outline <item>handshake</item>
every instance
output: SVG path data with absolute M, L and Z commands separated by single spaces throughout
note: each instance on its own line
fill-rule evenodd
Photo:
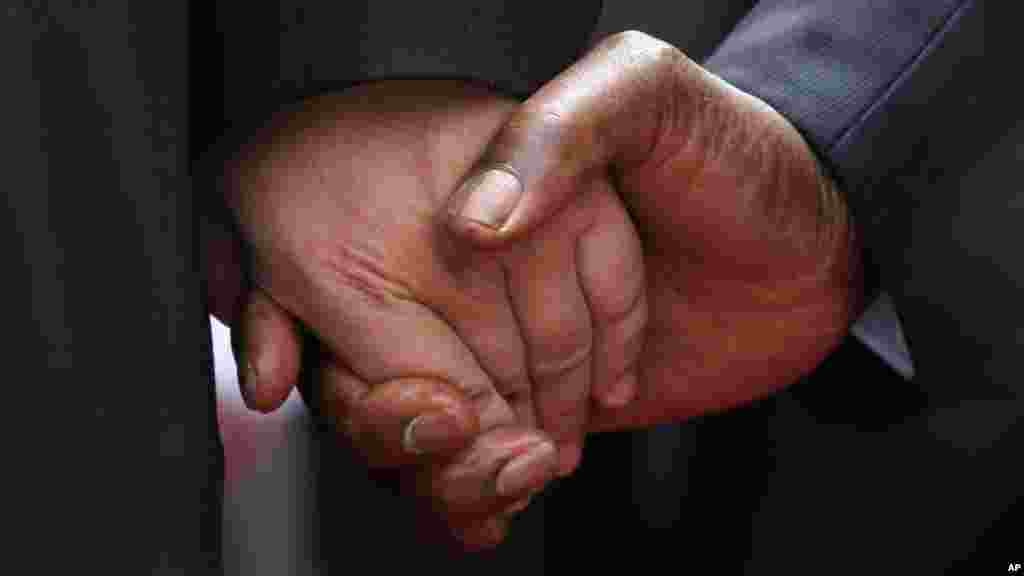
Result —
M 317 388 L 305 397 L 374 466 L 399 469 L 469 548 L 493 545 L 502 539 L 508 518 L 553 479 L 577 468 L 587 433 L 676 421 L 747 402 L 787 385 L 815 367 L 841 340 L 862 304 L 857 243 L 844 201 L 796 130 L 768 105 L 714 77 L 672 46 L 636 32 L 609 37 L 521 104 L 464 81 L 382 81 L 311 99 L 280 115 L 225 165 L 223 189 L 241 238 L 214 246 L 209 287 L 213 312 L 236 328 L 243 396 L 251 407 L 267 411 L 282 403 L 298 380 L 304 346 L 316 345 Z M 237 282 L 242 254 L 248 265 L 248 284 Z

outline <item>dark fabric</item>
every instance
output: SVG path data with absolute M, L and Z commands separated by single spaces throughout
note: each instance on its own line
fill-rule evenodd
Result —
M 774 469 L 751 480 L 760 496 L 752 527 L 751 572 L 831 570 L 937 573 L 977 562 L 996 568 L 1008 561 L 1009 543 L 1019 540 L 1019 518 L 1013 515 L 1022 488 L 1013 463 L 1021 454 L 1024 396 L 1017 362 L 1024 311 L 1016 301 L 1024 282 L 1024 263 L 1016 253 L 1024 209 L 1016 180 L 1024 131 L 1024 116 L 1013 92 L 997 73 L 1014 67 L 1013 37 L 1018 30 L 1008 4 L 993 2 L 762 1 L 707 63 L 713 71 L 771 103 L 802 129 L 842 183 L 878 271 L 879 286 L 893 295 L 918 373 L 912 383 L 864 381 L 861 362 L 847 362 L 843 370 L 824 370 L 773 400 Z
M 617 0 L 601 1 L 602 9 L 592 37 L 593 42 L 612 34 L 628 30 L 640 31 L 674 45 L 696 61 L 703 61 L 720 45 L 726 36 L 757 2 L 753 0 L 682 1 L 639 0 L 635 1 Z
M 223 0 L 217 3 L 217 19 L 225 47 L 224 64 L 225 116 L 234 126 L 263 121 L 267 115 L 298 98 L 375 79 L 428 77 L 468 79 L 487 83 L 510 95 L 525 96 L 573 61 L 584 49 L 600 10 L 600 2 L 591 1 L 571 3 L 491 1 L 410 2 L 402 0 L 378 0 L 361 2 L 309 1 L 246 2 L 237 0 Z
M 17 3 L 0 8 L 0 62 L 4 124 L 1 134 L 4 208 L 0 214 L 0 251 L 5 266 L 2 289 L 7 307 L 2 328 L 6 345 L 5 502 L 5 567 L 39 573 L 60 573 L 59 567 L 106 573 L 215 573 L 219 563 L 221 448 L 217 437 L 208 325 L 198 277 L 188 152 L 188 11 L 185 3 L 79 2 Z

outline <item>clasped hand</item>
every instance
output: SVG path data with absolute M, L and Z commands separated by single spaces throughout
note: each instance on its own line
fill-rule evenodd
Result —
M 250 263 L 250 287 L 234 323 L 239 340 L 241 380 L 248 405 L 270 411 L 287 397 L 299 374 L 303 330 L 317 336 L 320 386 L 309 400 L 373 466 L 399 468 L 465 544 L 473 548 L 500 542 L 508 518 L 550 481 L 577 468 L 587 432 L 675 421 L 746 402 L 789 384 L 817 365 L 842 338 L 859 305 L 858 253 L 844 202 L 796 131 L 769 106 L 721 81 L 665 43 L 635 32 L 609 38 L 521 104 L 478 87 L 455 81 L 383 81 L 312 99 L 282 113 L 227 164 L 225 187 Z

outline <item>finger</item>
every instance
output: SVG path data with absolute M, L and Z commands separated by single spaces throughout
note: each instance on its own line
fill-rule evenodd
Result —
M 533 385 L 533 397 L 540 427 L 552 436 L 558 444 L 561 475 L 568 475 L 579 465 L 590 394 L 593 341 L 591 315 L 576 268 L 576 241 L 591 224 L 590 195 L 584 195 L 558 215 L 551 224 L 540 229 L 523 245 L 514 247 L 507 252 L 509 293 L 525 341 L 530 375 Z
M 449 228 L 458 236 L 484 246 L 499 245 L 528 232 L 564 207 L 578 191 L 578 183 L 610 166 L 621 167 L 656 160 L 660 140 L 667 135 L 675 136 L 674 113 L 684 107 L 687 82 L 682 80 L 700 70 L 672 46 L 641 33 L 627 32 L 604 39 L 585 57 L 537 91 L 513 115 L 491 143 L 486 154 L 448 203 Z
M 301 363 L 301 335 L 292 317 L 261 290 L 256 289 L 249 292 L 242 313 L 241 326 L 232 332 L 240 336 L 235 347 L 239 378 L 243 398 L 248 408 L 266 413 L 277 409 L 285 402 L 297 382 Z
M 371 467 L 393 467 L 421 462 L 428 458 L 452 456 L 470 444 L 480 431 L 478 418 L 471 404 L 455 387 L 443 381 L 424 378 L 399 379 L 372 386 L 359 378 L 339 362 L 330 361 L 323 367 L 322 398 L 322 415 L 329 419 L 363 455 Z
M 437 513 L 448 519 L 451 526 L 466 526 L 485 518 L 504 514 L 507 509 L 542 488 L 557 475 L 558 458 L 554 444 L 541 432 L 518 426 L 507 426 L 485 432 L 450 462 L 425 468 L 419 472 L 418 491 L 433 502 Z
M 518 423 L 528 426 L 536 425 L 524 340 L 508 294 L 506 272 L 500 259 L 490 252 L 453 249 L 446 257 L 447 277 L 442 279 L 448 287 L 434 291 L 445 296 L 438 301 L 438 309 L 472 351 L 480 365 L 492 379 L 497 390 L 515 411 Z
M 494 516 L 466 527 L 453 527 L 453 534 L 466 552 L 476 552 L 491 549 L 499 545 L 507 537 L 509 520 L 502 516 Z
M 532 494 L 515 502 L 511 505 L 505 508 L 504 513 L 505 517 L 512 517 L 526 509 L 529 505 L 532 499 Z
M 355 375 L 372 385 L 412 377 L 446 382 L 470 401 L 483 430 L 515 421 L 515 414 L 495 389 L 491 379 L 478 363 L 472 352 L 444 319 L 423 304 L 400 294 L 398 288 L 381 288 L 364 261 L 330 263 L 331 276 L 320 272 L 304 276 L 323 285 L 309 287 L 282 286 L 279 290 L 291 292 L 297 308 L 333 355 Z M 323 294 L 327 297 L 308 300 L 301 298 L 302 293 Z
M 467 552 L 475 552 L 494 548 L 507 537 L 509 520 L 501 516 L 496 516 L 474 520 L 465 524 L 453 525 L 448 518 L 439 515 L 432 510 L 424 510 L 417 513 L 414 518 L 415 525 L 414 529 L 420 544 L 443 554 L 452 561 L 458 561 L 463 558 Z
M 621 201 L 607 180 L 599 179 L 595 184 L 594 199 L 595 221 L 578 242 L 577 263 L 581 284 L 591 312 L 594 334 L 591 397 L 608 407 L 622 407 L 637 394 L 637 381 L 635 367 L 642 350 L 647 319 L 643 251 L 639 237 Z

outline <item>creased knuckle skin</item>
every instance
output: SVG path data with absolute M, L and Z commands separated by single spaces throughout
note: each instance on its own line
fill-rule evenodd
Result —
M 566 353 L 550 354 L 538 353 L 532 364 L 531 371 L 535 380 L 542 381 L 556 380 L 567 375 L 590 360 L 592 349 L 590 341 L 581 346 L 577 346 Z
M 631 60 L 641 63 L 659 65 L 675 61 L 686 55 L 672 44 L 640 31 L 634 30 L 626 30 L 608 36 L 600 45 L 603 49 L 617 52 L 626 55 Z
M 642 282 L 637 282 L 638 285 L 628 290 L 621 291 L 610 298 L 606 298 L 602 303 L 600 314 L 600 322 L 605 325 L 617 325 L 640 313 L 646 322 L 646 288 Z
M 320 255 L 316 260 L 317 264 L 315 270 L 324 272 L 327 281 L 334 285 L 334 289 L 346 291 L 356 295 L 377 306 L 388 307 L 399 301 L 414 301 L 412 289 L 403 281 L 390 272 L 381 260 L 354 247 L 345 246 Z
M 511 404 L 528 401 L 531 395 L 530 379 L 523 373 L 511 379 L 502 379 L 497 382 L 499 392 L 504 399 Z

